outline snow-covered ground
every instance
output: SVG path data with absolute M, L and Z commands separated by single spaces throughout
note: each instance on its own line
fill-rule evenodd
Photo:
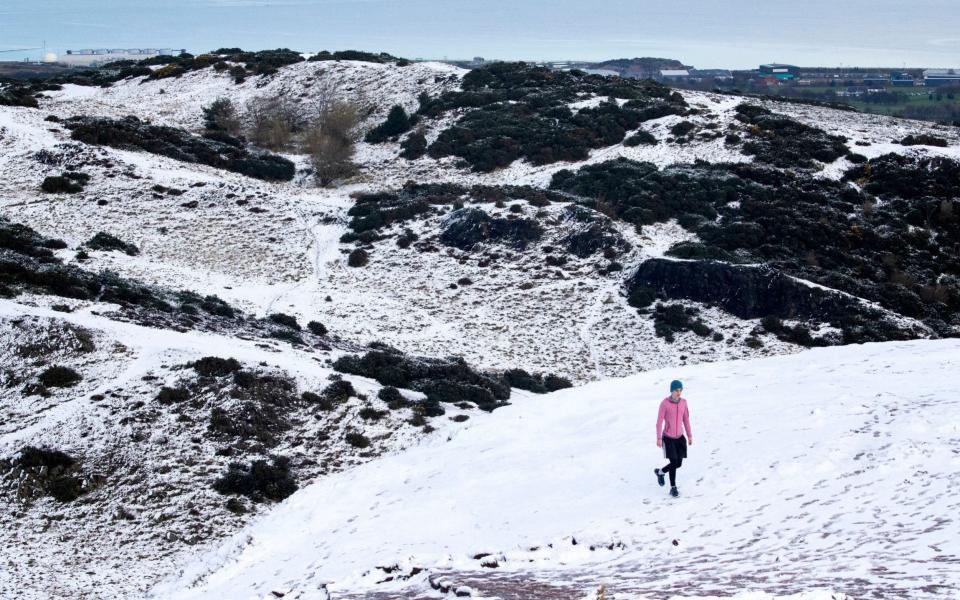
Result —
M 427 576 L 473 587 L 478 595 L 504 581 L 512 582 L 520 598 L 582 598 L 602 582 L 614 599 L 760 591 L 779 595 L 821 589 L 856 597 L 956 598 L 960 589 L 960 392 L 960 340 L 865 344 L 811 350 L 798 355 L 663 369 L 522 400 L 446 438 L 329 477 L 295 494 L 216 552 L 197 558 L 179 579 L 154 589 L 155 598 L 324 598 L 323 584 L 333 598 L 414 597 L 411 588 L 428 594 Z M 665 462 L 654 444 L 655 411 L 669 380 L 682 378 L 691 408 L 694 442 L 677 477 L 682 496 L 673 500 L 657 485 L 651 469 Z M 408 580 L 376 583 L 416 567 L 425 569 Z

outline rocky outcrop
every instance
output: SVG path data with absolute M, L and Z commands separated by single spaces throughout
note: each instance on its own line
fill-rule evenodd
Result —
M 539 240 L 543 234 L 543 229 L 538 223 L 530 219 L 518 218 L 513 219 L 492 217 L 482 209 L 474 208 L 462 208 L 451 213 L 441 225 L 442 229 L 439 239 L 444 245 L 456 247 L 462 250 L 469 250 L 479 243 L 498 242 L 507 244 L 517 249 L 525 249 L 529 243 Z
M 823 322 L 842 329 L 844 343 L 898 339 L 908 339 L 930 335 L 927 329 L 908 321 L 894 322 L 885 312 L 869 306 L 854 297 L 800 281 L 768 266 L 738 265 L 715 261 L 683 261 L 655 258 L 643 262 L 625 283 L 626 292 L 629 296 L 642 287 L 650 288 L 657 296 L 672 299 L 686 299 L 720 306 L 726 311 L 742 319 L 751 319 L 773 316 L 777 318 Z

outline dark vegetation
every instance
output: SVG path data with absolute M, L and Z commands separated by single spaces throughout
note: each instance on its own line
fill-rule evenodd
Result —
M 492 216 L 481 208 L 461 208 L 453 212 L 444 220 L 439 238 L 441 243 L 464 250 L 469 250 L 479 243 L 497 242 L 504 243 L 521 250 L 526 248 L 530 243 L 538 241 L 543 236 L 543 229 L 535 220 L 522 218 L 511 219 Z
M 651 80 L 623 79 L 589 75 L 577 70 L 558 72 L 521 63 L 497 63 L 473 70 L 463 78 L 461 91 L 448 92 L 437 98 L 422 98 L 418 114 L 433 118 L 455 108 L 472 108 L 453 125 L 442 132 L 428 150 L 431 157 L 458 156 L 475 170 L 485 172 L 507 166 L 521 157 L 534 164 L 542 165 L 564 160 L 582 160 L 587 158 L 590 150 L 619 143 L 644 121 L 672 114 L 687 114 L 688 107 L 680 95 Z M 583 108 L 575 113 L 566 105 L 592 95 L 606 96 L 609 100 L 594 108 Z M 621 107 L 612 99 L 627 99 Z
M 829 134 L 819 129 L 805 125 L 786 116 L 774 113 L 760 106 L 743 103 L 736 108 L 736 118 L 745 124 L 749 137 L 742 147 L 742 151 L 746 154 L 755 156 L 757 161 L 779 167 L 815 168 L 816 164 L 812 160 L 829 163 L 845 155 L 848 151 L 843 137 Z
M 395 63 L 399 66 L 405 66 L 411 63 L 409 60 L 391 55 L 387 53 L 374 53 L 362 51 L 352 50 L 337 51 L 331 52 L 324 50 L 309 58 L 310 62 L 317 61 L 332 61 L 347 60 L 378 63 Z
M 365 137 L 365 141 L 369 143 L 381 143 L 390 140 L 396 140 L 399 136 L 408 131 L 415 125 L 418 119 L 416 115 L 412 119 L 400 105 L 394 105 L 389 112 L 385 121 L 369 131 Z
M 275 456 L 269 464 L 266 460 L 256 460 L 248 465 L 237 463 L 230 463 L 227 472 L 213 483 L 214 490 L 225 495 L 243 495 L 256 502 L 267 500 L 272 501 L 281 501 L 294 493 L 298 488 L 293 474 L 290 467 L 290 461 L 287 457 Z
M 700 310 L 695 307 L 685 307 L 681 304 L 665 304 L 657 303 L 653 312 L 655 335 L 664 338 L 666 342 L 671 343 L 675 341 L 675 334 L 686 331 L 692 331 L 700 337 L 707 337 L 714 332 L 707 326 L 698 315 Z
M 576 204 L 571 204 L 564 208 L 563 217 L 568 223 L 573 225 L 571 232 L 563 237 L 560 242 L 569 253 L 581 258 L 585 258 L 602 251 L 607 258 L 612 258 L 630 249 L 630 245 L 611 223 L 609 218 L 596 210 L 591 210 Z
M 425 405 L 443 415 L 442 403 L 474 402 L 481 409 L 489 411 L 504 405 L 510 396 L 510 387 L 498 377 L 473 370 L 461 357 L 439 359 L 407 356 L 397 350 L 381 344 L 376 344 L 363 356 L 351 355 L 342 357 L 334 363 L 334 368 L 342 372 L 371 378 L 386 386 L 400 387 L 423 392 L 427 397 Z
M 426 154 L 427 148 L 427 143 L 425 135 L 422 131 L 413 131 L 400 143 L 401 151 L 400 156 L 405 159 L 412 160 L 420 158 Z
M 21 449 L 17 457 L 7 464 L 0 465 L 1 470 L 14 473 L 17 497 L 23 500 L 31 500 L 44 496 L 49 496 L 60 502 L 71 502 L 90 490 L 90 486 L 86 485 L 80 471 L 81 465 L 77 459 L 60 450 L 27 446 Z
M 641 130 L 626 138 L 623 142 L 625 146 L 633 147 L 641 145 L 656 145 L 658 142 L 657 138 L 649 132 L 644 130 Z
M 83 191 L 84 186 L 89 180 L 89 175 L 78 172 L 68 171 L 59 176 L 47 176 L 40 185 L 42 191 L 48 193 L 78 193 Z
M 924 145 L 943 147 L 947 147 L 948 143 L 946 139 L 927 134 L 919 134 L 917 135 L 909 135 L 902 139 L 899 143 L 905 146 Z
M 399 190 L 385 192 L 361 193 L 353 195 L 355 203 L 347 213 L 351 218 L 349 226 L 352 231 L 344 235 L 340 240 L 345 243 L 356 241 L 367 242 L 376 241 L 379 237 L 377 232 L 394 224 L 401 223 L 432 212 L 439 206 L 456 206 L 468 201 L 479 203 L 490 203 L 503 202 L 510 199 L 523 199 L 535 206 L 543 206 L 555 201 L 561 201 L 565 198 L 558 193 L 529 186 L 494 186 L 476 185 L 469 187 L 451 183 L 423 184 L 408 182 Z
M 71 387 L 82 381 L 82 376 L 75 370 L 69 367 L 55 365 L 47 368 L 39 375 L 39 380 L 41 384 L 47 387 Z
M 563 389 L 572 387 L 572 383 L 565 378 L 552 374 L 532 374 L 522 369 L 511 369 L 504 372 L 503 377 L 511 387 L 525 390 L 540 394 L 552 392 Z
M 106 232 L 99 232 L 83 245 L 92 250 L 112 251 L 115 250 L 121 251 L 131 256 L 139 255 L 139 250 L 135 244 L 124 242 L 118 238 Z
M 295 171 L 294 164 L 285 158 L 267 153 L 255 154 L 245 149 L 239 140 L 230 143 L 193 135 L 181 129 L 172 127 L 151 125 L 131 116 L 121 119 L 78 117 L 65 120 L 64 125 L 72 130 L 72 138 L 90 144 L 102 145 L 131 150 L 141 150 L 165 156 L 185 162 L 202 164 L 235 172 L 258 179 L 286 181 L 292 179 Z
M 584 167 L 577 173 L 559 171 L 550 186 L 568 193 L 579 203 L 596 208 L 600 205 L 618 218 L 640 225 L 673 219 L 699 236 L 701 242 L 677 244 L 667 252 L 679 258 L 765 264 L 775 271 L 805 279 L 873 301 L 896 313 L 921 320 L 938 335 L 952 335 L 960 314 L 960 259 L 956 248 L 960 241 L 960 222 L 956 205 L 958 164 L 950 159 L 901 157 L 889 155 L 857 166 L 846 176 L 863 184 L 865 192 L 859 192 L 843 183 L 816 179 L 753 165 L 680 165 L 659 170 L 654 165 L 621 159 Z M 761 293 L 771 274 L 701 265 L 688 277 L 715 280 L 716 286 L 691 293 L 678 284 L 667 297 L 697 297 L 701 302 L 739 296 L 732 282 L 762 297 L 777 298 L 776 288 Z M 850 306 L 820 314 L 845 329 L 845 342 L 912 337 L 918 334 L 909 327 L 902 331 L 883 320 L 871 323 L 861 307 Z M 795 305 L 794 291 L 783 292 L 782 309 Z M 634 286 L 626 291 L 638 301 L 650 295 Z M 730 310 L 730 312 L 762 317 L 768 312 Z M 648 286 L 664 291 L 656 276 Z M 879 194 L 886 200 L 878 205 L 873 194 Z M 787 286 L 803 292 L 802 283 Z M 771 314 L 791 318 L 770 307 Z M 853 311 L 846 322 L 840 313 Z M 821 309 L 807 313 L 811 319 Z

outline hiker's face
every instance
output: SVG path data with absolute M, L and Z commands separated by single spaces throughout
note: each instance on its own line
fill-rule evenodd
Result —
M 671 393 L 674 398 L 679 398 L 682 392 L 682 388 L 677 388 L 679 389 L 673 389 Z

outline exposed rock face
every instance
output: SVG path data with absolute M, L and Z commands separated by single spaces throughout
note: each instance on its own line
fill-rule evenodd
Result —
M 572 227 L 572 231 L 561 240 L 569 252 L 580 258 L 585 258 L 599 251 L 610 249 L 616 254 L 630 250 L 630 245 L 612 225 L 609 218 L 593 210 L 577 205 L 570 205 L 564 209 L 564 217 L 565 223 Z
M 931 334 L 923 327 L 891 323 L 883 312 L 865 305 L 855 298 L 806 284 L 768 266 L 735 265 L 717 261 L 682 261 L 654 258 L 643 262 L 625 285 L 628 295 L 641 286 L 649 287 L 659 295 L 672 299 L 684 299 L 716 304 L 740 318 L 749 319 L 773 316 L 783 319 L 810 320 L 829 323 L 844 329 L 844 343 L 890 339 L 907 339 Z
M 519 249 L 524 249 L 531 242 L 539 240 L 543 234 L 542 226 L 530 219 L 507 219 L 491 216 L 480 208 L 463 208 L 453 212 L 444 221 L 439 239 L 443 244 L 467 250 L 480 243 L 489 242 L 502 242 Z

